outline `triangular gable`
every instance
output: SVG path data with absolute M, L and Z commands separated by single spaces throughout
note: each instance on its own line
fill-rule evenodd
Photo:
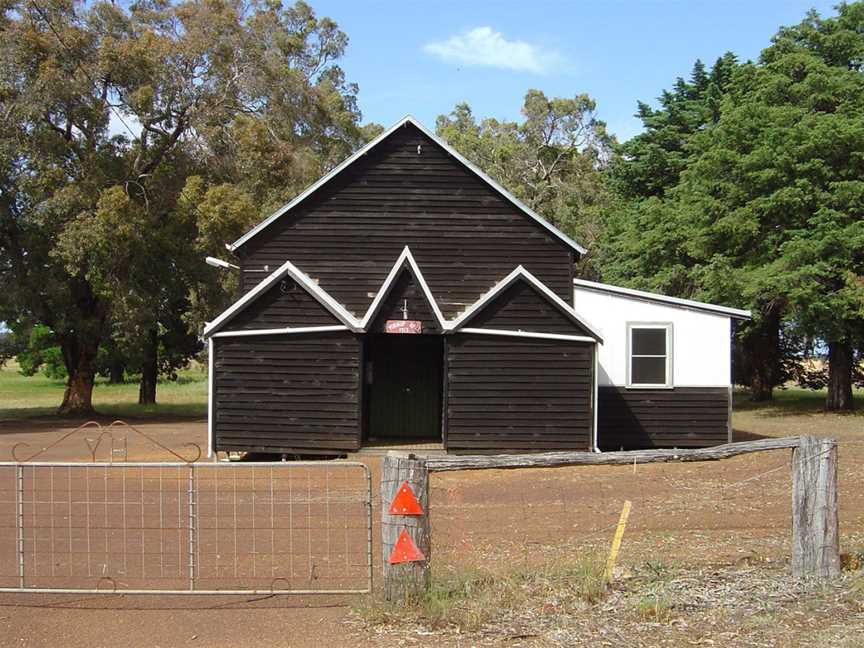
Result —
M 206 326 L 203 333 L 203 338 L 208 338 L 222 329 L 243 311 L 248 308 L 272 288 L 278 286 L 278 282 L 287 277 L 294 281 L 296 285 L 311 296 L 339 322 L 350 330 L 356 331 L 360 330 L 360 323 L 340 304 L 310 278 L 287 260 L 285 263 L 265 278 L 213 321 Z
M 398 122 L 375 138 L 320 179 L 292 200 L 233 243 L 225 245 L 229 250 L 233 251 L 267 228 L 272 223 L 299 205 L 357 161 L 362 158 L 401 127 L 410 124 L 434 142 L 496 192 L 544 229 L 552 236 L 581 255 L 585 253 L 585 249 L 521 202 L 476 166 L 420 123 L 409 115 Z
M 341 321 L 294 279 L 286 276 L 273 284 L 245 308 L 240 311 L 223 327 L 222 331 L 257 330 L 322 326 L 340 324 Z
M 463 322 L 462 327 L 479 327 L 498 330 L 529 331 L 573 335 L 591 336 L 591 331 L 560 310 L 521 275 L 481 309 Z
M 428 317 L 414 317 L 409 314 L 408 319 L 429 319 L 438 331 L 443 331 L 447 329 L 446 322 L 426 282 L 420 269 L 407 245 L 395 262 L 360 323 L 362 330 L 369 331 L 381 316 L 388 318 L 394 312 L 397 305 L 394 300 L 402 301 L 405 292 L 412 288 L 425 303 L 418 308 L 415 296 L 413 310 Z
M 473 329 L 477 321 L 482 322 L 482 329 L 521 331 L 517 323 L 519 308 L 530 307 L 533 299 L 541 300 L 537 304 L 544 303 L 555 310 L 556 314 L 547 320 L 552 327 L 564 321 L 571 323 L 571 332 L 579 332 L 598 341 L 603 342 L 599 330 L 578 314 L 567 304 L 526 269 L 520 265 L 459 316 L 447 323 L 450 330 L 459 330 L 468 327 L 469 323 Z M 532 326 L 530 330 L 537 332 L 559 333 L 553 330 L 545 331 Z M 544 310 L 537 310 L 540 315 L 544 314 Z M 550 314 L 550 310 L 545 310 L 546 315 Z M 526 287 L 531 293 L 525 292 Z

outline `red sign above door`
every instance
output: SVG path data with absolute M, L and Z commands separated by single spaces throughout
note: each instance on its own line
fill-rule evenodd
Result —
M 422 322 L 417 320 L 386 320 L 385 325 L 385 332 L 393 334 L 418 334 L 422 333 Z

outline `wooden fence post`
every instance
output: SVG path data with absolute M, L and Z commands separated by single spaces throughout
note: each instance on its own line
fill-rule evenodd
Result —
M 428 590 L 430 580 L 429 563 L 431 548 L 429 514 L 428 473 L 426 460 L 416 458 L 412 455 L 404 456 L 387 455 L 382 459 L 381 478 L 381 522 L 384 595 L 388 601 L 409 602 Z M 422 515 L 391 515 L 389 511 L 390 505 L 402 483 L 406 481 L 423 510 Z M 390 564 L 389 559 L 402 530 L 406 530 L 416 546 L 425 556 L 425 560 Z
M 793 462 L 792 506 L 793 510 L 792 567 L 793 576 L 797 578 L 828 578 L 836 576 L 840 572 L 837 484 L 837 444 L 836 439 L 801 436 L 799 445 L 793 452 Z

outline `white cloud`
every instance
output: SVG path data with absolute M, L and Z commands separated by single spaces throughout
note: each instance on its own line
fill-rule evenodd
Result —
M 563 63 L 562 57 L 558 53 L 518 40 L 507 40 L 502 33 L 498 32 L 487 26 L 480 26 L 442 41 L 429 43 L 424 46 L 424 51 L 448 62 L 469 65 L 491 67 L 544 74 Z

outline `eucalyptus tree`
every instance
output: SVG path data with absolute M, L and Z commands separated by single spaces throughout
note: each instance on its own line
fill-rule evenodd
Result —
M 596 102 L 584 93 L 571 98 L 549 98 L 538 90 L 529 90 L 524 97 L 521 121 L 498 120 L 492 117 L 477 121 L 467 103 L 458 104 L 450 114 L 438 116 L 436 127 L 437 133 L 463 154 L 545 219 L 583 244 L 591 252 L 596 238 L 599 215 L 610 199 L 602 171 L 608 160 L 614 140 L 607 132 L 605 123 L 598 118 Z M 590 273 L 590 257 L 584 261 L 584 271 Z
M 353 149 L 363 137 L 356 105 L 356 87 L 346 82 L 337 62 L 348 41 L 332 20 L 317 17 L 302 1 L 287 8 L 276 2 L 142 0 L 124 8 L 114 3 L 67 0 L 7 0 L 0 5 L 0 110 L 4 125 L 0 137 L 0 274 L 6 289 L 0 296 L 0 320 L 46 324 L 57 338 L 69 376 L 61 412 L 90 413 L 96 351 L 109 333 L 141 347 L 142 402 L 154 399 L 159 349 L 176 342 L 176 327 L 195 302 L 194 287 L 200 283 L 200 253 L 206 230 L 219 229 L 201 207 L 183 196 L 194 176 L 210 189 L 226 185 L 246 196 L 244 212 L 222 228 L 226 234 L 239 231 Z

